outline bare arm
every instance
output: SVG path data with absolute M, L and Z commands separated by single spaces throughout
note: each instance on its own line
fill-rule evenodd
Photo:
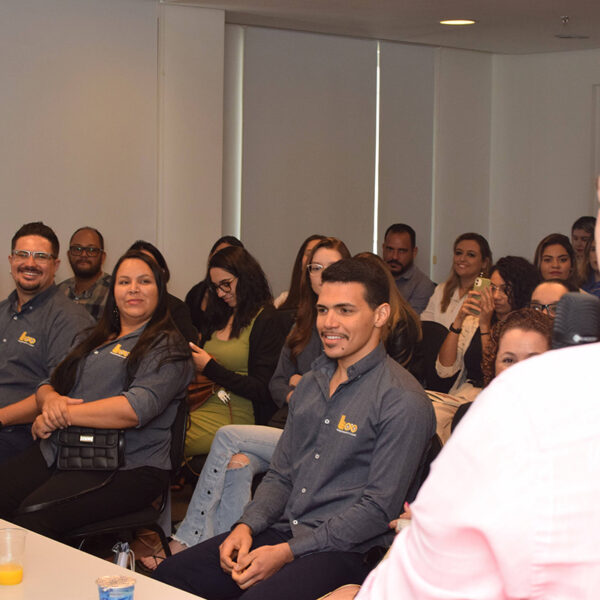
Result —
M 74 425 L 107 429 L 112 428 L 129 428 L 137 426 L 139 422 L 138 417 L 131 405 L 125 396 L 114 396 L 85 403 L 67 404 L 66 408 L 68 423 Z M 45 438 L 49 437 L 52 432 L 62 427 L 49 414 L 43 413 L 36 418 L 33 427 L 34 437 Z M 70 398 L 58 395 L 50 386 L 43 386 L 51 389 L 43 391 L 48 401 L 53 394 L 59 397 L 57 401 L 70 400 Z
M 438 353 L 438 360 L 444 366 L 451 366 L 456 362 L 459 338 L 459 334 L 449 331 Z M 480 301 L 478 295 L 474 295 L 469 292 L 451 326 L 459 331 L 462 327 L 465 319 L 468 315 L 474 314 L 470 311 L 480 311 Z
M 33 394 L 22 400 L 1 408 L 0 409 L 0 421 L 4 426 L 20 424 L 32 423 L 38 414 L 38 410 L 35 399 L 35 395 Z

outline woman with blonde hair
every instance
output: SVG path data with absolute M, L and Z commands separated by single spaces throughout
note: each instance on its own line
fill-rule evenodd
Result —
M 478 233 L 464 233 L 457 238 L 453 247 L 453 265 L 448 279 L 443 283 L 437 286 L 425 310 L 421 315 L 421 321 L 434 321 L 440 323 L 448 328 L 455 318 L 467 294 L 472 288 L 476 278 L 481 275 L 487 277 L 492 264 L 492 254 L 487 240 Z

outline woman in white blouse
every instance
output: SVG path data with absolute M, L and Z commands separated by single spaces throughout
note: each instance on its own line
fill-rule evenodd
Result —
M 421 321 L 434 321 L 440 323 L 448 328 L 455 318 L 467 293 L 472 287 L 476 278 L 481 274 L 487 277 L 492 264 L 492 254 L 487 240 L 478 233 L 464 233 L 457 238 L 454 244 L 454 255 L 452 269 L 447 281 L 437 286 L 426 308 L 421 315 Z

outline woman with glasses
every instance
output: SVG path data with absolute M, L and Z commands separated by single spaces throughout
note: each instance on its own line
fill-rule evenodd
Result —
M 458 375 L 449 393 L 463 401 L 472 401 L 483 386 L 482 357 L 489 344 L 490 329 L 496 322 L 503 321 L 510 312 L 528 306 L 532 291 L 540 280 L 537 269 L 523 257 L 508 256 L 500 259 L 492 269 L 489 288 L 478 291 L 470 291 L 450 327 L 449 332 L 439 351 L 436 366 L 438 375 L 445 378 Z
M 275 409 L 267 386 L 275 368 L 285 335 L 272 303 L 272 295 L 264 273 L 259 264 L 243 247 L 229 246 L 215 253 L 209 261 L 210 292 L 200 334 L 201 347 L 190 343 L 197 372 L 208 386 L 209 393 L 202 405 L 191 412 L 191 425 L 187 433 L 185 450 L 186 456 L 208 454 L 215 433 L 221 426 L 233 423 L 248 424 L 266 424 Z

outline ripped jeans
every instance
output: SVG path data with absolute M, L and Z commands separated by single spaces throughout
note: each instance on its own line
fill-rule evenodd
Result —
M 189 547 L 229 530 L 242 514 L 244 508 L 250 499 L 252 480 L 255 475 L 267 470 L 276 445 L 282 433 L 282 429 L 253 425 L 227 425 L 219 429 L 215 436 L 189 505 L 186 515 L 173 538 Z M 232 456 L 241 452 L 249 459 L 250 463 L 240 468 L 227 468 Z

